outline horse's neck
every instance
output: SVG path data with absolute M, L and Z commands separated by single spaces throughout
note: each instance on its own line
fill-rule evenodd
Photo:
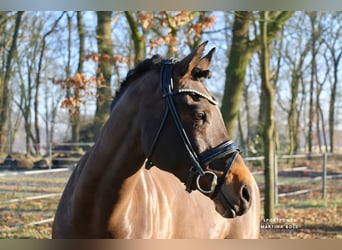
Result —
M 128 105 L 119 101 L 112 112 L 112 115 L 104 126 L 98 139 L 85 161 L 79 166 L 79 177 L 75 192 L 74 207 L 74 220 L 81 221 L 85 223 L 73 223 L 79 227 L 73 231 L 87 233 L 88 228 L 103 228 L 100 226 L 91 226 L 92 224 L 105 224 L 112 209 L 119 197 L 119 193 L 122 185 L 125 180 L 136 173 L 142 165 L 145 158 L 140 145 L 139 138 L 139 125 L 134 119 L 134 114 L 138 105 Z M 93 236 L 98 236 L 104 232 L 92 232 Z M 89 218 L 93 218 L 92 222 Z

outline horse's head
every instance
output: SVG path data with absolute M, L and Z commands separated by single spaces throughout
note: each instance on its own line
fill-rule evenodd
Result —
M 147 168 L 154 165 L 175 175 L 185 184 L 188 192 L 196 189 L 208 196 L 215 202 L 216 209 L 223 217 L 230 218 L 244 214 L 250 207 L 252 195 L 252 177 L 240 155 L 239 150 L 229 138 L 216 100 L 212 97 L 203 83 L 202 79 L 210 77 L 209 66 L 214 52 L 214 48 L 206 55 L 202 57 L 206 42 L 191 54 L 179 61 L 164 60 L 160 62 L 161 66 L 160 74 L 155 72 L 145 76 L 150 78 L 148 86 L 149 95 L 144 100 L 141 106 L 143 117 L 141 135 L 143 148 L 147 157 Z

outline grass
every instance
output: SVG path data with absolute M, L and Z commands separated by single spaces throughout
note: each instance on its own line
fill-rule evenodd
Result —
M 27 226 L 28 224 L 44 220 L 53 218 L 59 201 L 60 197 L 50 197 L 50 198 L 12 203 L 0 204 L 0 238 L 32 238 L 36 239 L 51 238 L 51 232 L 52 222 L 49 222 L 38 225 Z M 63 190 L 69 176 L 71 172 L 62 172 L 60 173 L 55 173 L 35 175 L 19 176 L 9 176 L 0 178 L 0 201 L 18 198 L 22 198 L 32 196 L 51 193 L 61 193 Z
M 52 223 L 47 223 L 39 225 L 31 226 L 24 226 L 30 223 L 48 219 L 53 218 L 56 208 L 58 204 L 58 198 L 52 198 L 50 199 L 44 199 L 36 201 L 32 201 L 21 203 L 9 204 L 5 206 L 1 206 L 0 213 L 1 213 L 0 224 L 0 238 L 51 238 L 51 229 Z
M 287 201 L 287 204 L 281 204 L 276 208 L 280 209 L 284 209 L 293 207 L 294 208 L 311 208 L 328 209 L 341 207 L 342 210 L 342 198 L 340 197 L 333 197 L 335 198 L 325 199 L 311 198 L 300 201 L 300 202 L 296 200 L 291 200 Z

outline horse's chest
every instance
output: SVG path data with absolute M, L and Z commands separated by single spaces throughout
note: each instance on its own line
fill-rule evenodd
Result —
M 170 204 L 163 203 L 158 198 L 151 196 L 146 197 L 140 197 L 139 201 L 133 198 L 128 202 L 124 208 L 119 206 L 114 209 L 110 221 L 110 230 L 115 233 L 114 238 L 170 238 L 170 234 L 172 233 L 172 227 L 173 218 Z
M 184 189 L 184 185 L 171 175 L 156 169 L 152 169 L 149 171 L 144 170 L 140 172 L 139 179 L 134 188 L 134 192 L 129 195 L 123 191 L 121 201 L 115 206 L 110 219 L 110 229 L 114 237 L 119 238 L 221 238 L 226 228 L 226 222 L 215 210 L 213 203 L 208 198 L 197 192 L 187 193 Z
M 225 229 L 225 222 L 208 208 L 192 204 L 191 197 L 179 197 L 179 199 L 171 201 L 164 197 L 151 195 L 138 205 L 135 200 L 131 200 L 127 205 L 125 209 L 121 209 L 113 212 L 115 220 L 111 218 L 111 230 L 115 233 L 114 238 L 142 238 L 151 239 L 155 238 L 159 239 L 184 238 L 221 238 Z

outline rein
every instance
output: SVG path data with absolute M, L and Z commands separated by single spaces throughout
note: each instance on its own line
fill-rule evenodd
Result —
M 232 140 L 227 141 L 210 150 L 200 157 L 196 154 L 183 126 L 175 105 L 173 96 L 180 94 L 194 94 L 207 100 L 213 105 L 217 105 L 217 101 L 213 98 L 196 90 L 186 88 L 175 90 L 173 88 L 173 80 L 172 76 L 174 61 L 172 60 L 164 60 L 161 69 L 160 78 L 160 82 L 162 93 L 167 105 L 162 119 L 161 124 L 153 141 L 151 149 L 146 161 L 145 166 L 148 170 L 154 165 L 151 160 L 152 155 L 155 149 L 158 139 L 167 119 L 169 113 L 171 113 L 174 121 L 191 163 L 191 166 L 187 180 L 185 184 L 186 188 L 186 191 L 190 193 L 192 191 L 191 186 L 196 177 L 197 188 L 201 193 L 216 195 L 223 184 L 226 177 L 236 157 L 240 151 L 238 147 L 234 144 Z M 227 156 L 232 155 L 224 170 L 224 174 L 220 178 L 218 182 L 215 172 L 205 170 L 204 167 L 216 160 Z M 200 178 L 208 174 L 214 175 L 213 176 L 212 184 L 210 190 L 204 190 L 200 185 Z

